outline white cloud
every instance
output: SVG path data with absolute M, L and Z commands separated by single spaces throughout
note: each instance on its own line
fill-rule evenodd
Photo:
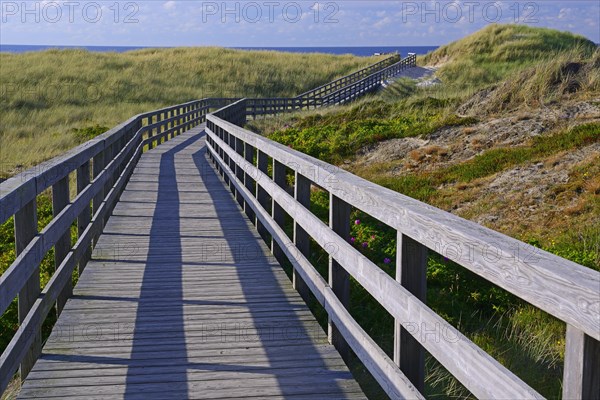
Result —
M 566 18 L 571 14 L 572 10 L 571 8 L 561 8 L 559 12 L 558 19 L 562 19 Z
M 170 0 L 163 4 L 163 8 L 167 10 L 171 10 L 175 9 L 176 5 L 176 2 L 172 0 Z
M 373 27 L 377 29 L 380 29 L 385 26 L 391 23 L 392 21 L 390 17 L 385 17 L 374 24 Z

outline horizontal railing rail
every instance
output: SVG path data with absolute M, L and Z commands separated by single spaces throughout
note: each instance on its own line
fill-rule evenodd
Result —
M 424 351 L 428 352 L 478 398 L 541 398 L 541 395 L 448 323 L 425 304 L 427 254 L 431 250 L 441 254 L 465 268 L 559 319 L 567 324 L 563 394 L 565 398 L 597 397 L 600 341 L 600 273 L 360 178 L 340 169 L 237 126 L 245 121 L 246 100 L 241 100 L 207 117 L 207 143 L 208 155 L 242 207 L 261 233 L 268 233 L 272 239 L 271 248 L 276 258 L 285 257 L 293 264 L 293 283 L 301 293 L 310 290 L 329 315 L 329 339 L 343 354 L 351 348 L 391 398 L 421 398 L 424 385 Z M 396 280 L 348 243 L 350 211 L 353 207 L 368 214 L 397 231 Z M 353 277 L 396 321 L 393 359 L 387 356 L 351 316 L 347 310 L 349 295 L 349 276 Z M 310 192 L 313 185 L 329 192 L 329 225 L 325 224 L 310 211 Z M 311 238 L 330 255 L 329 280 L 322 277 L 308 259 Z M 293 220 L 294 232 L 291 238 L 284 231 L 285 212 Z M 288 187 L 288 173 L 294 174 L 293 187 Z
M 296 99 L 302 102 L 305 106 L 312 105 L 312 101 L 316 98 L 319 98 L 336 91 L 343 87 L 355 82 L 378 71 L 396 63 L 401 59 L 400 54 L 396 53 L 383 60 L 350 74 L 303 93 L 296 97 Z
M 216 98 L 198 100 L 137 115 L 112 129 L 62 155 L 0 183 L 0 224 L 14 216 L 14 231 L 16 246 L 16 259 L 0 278 L 0 315 L 8 308 L 14 299 L 18 297 L 19 328 L 0 357 L 0 393 L 4 391 L 20 364 L 22 379 L 26 376 L 40 353 L 41 347 L 41 325 L 52 307 L 56 304 L 58 315 L 71 292 L 71 277 L 76 265 L 80 274 L 91 255 L 92 248 L 133 169 L 141 153 L 205 121 L 208 112 L 236 100 Z M 50 187 L 52 192 L 53 218 L 39 233 L 37 227 L 37 197 Z M 39 265 L 46 254 L 53 246 L 56 269 L 49 281 L 41 291 Z M 70 175 L 76 174 L 76 198 L 70 199 Z M 77 242 L 71 247 L 71 225 L 77 223 Z
M 377 90 L 386 79 L 397 75 L 404 70 L 416 66 L 416 54 L 410 53 L 408 56 L 396 63 L 380 70 L 370 75 L 351 84 L 347 85 L 340 89 L 325 95 L 320 98 L 320 105 L 342 104 L 355 99 L 367 93 Z
M 406 69 L 416 66 L 416 55 L 411 53 L 406 57 L 390 65 L 390 61 L 399 59 L 391 57 L 383 62 L 376 64 L 378 68 L 364 69 L 365 73 L 357 74 L 351 79 L 345 77 L 333 82 L 294 98 L 246 98 L 247 116 L 253 118 L 266 115 L 276 115 L 283 112 L 288 112 L 319 107 L 329 105 L 342 104 L 378 89 L 384 80 L 394 76 Z

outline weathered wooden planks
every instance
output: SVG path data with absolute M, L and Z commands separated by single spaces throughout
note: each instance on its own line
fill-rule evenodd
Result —
M 364 398 L 358 385 L 316 321 L 218 176 L 206 164 L 204 141 L 197 129 L 192 129 L 143 155 L 110 218 L 74 291 L 74 295 L 67 303 L 29 379 L 25 382 L 19 398 L 74 398 L 88 396 L 102 398 L 234 398 L 239 397 Z

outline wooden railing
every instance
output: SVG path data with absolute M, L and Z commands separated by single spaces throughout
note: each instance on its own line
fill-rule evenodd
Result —
M 341 104 L 352 100 L 378 89 L 384 80 L 396 75 L 408 68 L 416 66 L 416 55 L 411 53 L 403 59 L 396 55 L 355 73 L 344 77 L 293 98 L 246 98 L 247 116 L 253 118 L 264 115 L 274 115 L 284 112 L 315 108 L 327 105 Z
M 16 259 L 0 278 L 0 314 L 4 313 L 14 299 L 18 298 L 19 327 L 0 359 L 0 394 L 4 391 L 20 364 L 21 376 L 25 378 L 39 355 L 41 348 L 41 325 L 55 303 L 59 314 L 72 290 L 72 275 L 76 265 L 80 274 L 90 257 L 92 249 L 142 152 L 159 144 L 205 121 L 208 112 L 231 102 L 236 99 L 203 99 L 134 116 L 125 122 L 92 140 L 83 144 L 60 156 L 2 182 L 0 186 L 0 224 L 14 216 L 14 233 L 16 245 Z M 36 197 L 50 188 L 52 193 L 53 218 L 42 231 L 38 232 Z M 56 269 L 44 289 L 40 290 L 40 274 L 39 265 L 46 254 L 53 246 Z M 72 172 L 76 174 L 76 198 L 70 199 L 70 176 Z M 77 226 L 77 241 L 71 246 L 71 227 L 75 222 Z
M 313 89 L 299 95 L 295 98 L 300 101 L 304 107 L 315 107 L 321 105 L 314 101 L 358 81 L 383 69 L 397 63 L 401 60 L 400 54 L 396 53 L 383 60 L 350 74 Z
M 408 68 L 416 66 L 416 54 L 410 53 L 407 57 L 394 64 L 380 70 L 351 84 L 345 86 L 333 92 L 321 96 L 320 101 L 320 105 L 325 105 L 342 104 L 353 100 L 365 94 L 378 89 L 384 80 L 397 75 L 402 71 Z
M 329 338 L 344 357 L 351 348 L 391 398 L 423 398 L 425 350 L 435 358 L 476 397 L 512 399 L 539 398 L 543 397 L 425 305 L 427 253 L 431 249 L 567 324 L 563 390 L 563 397 L 571 399 L 598 398 L 600 391 L 600 273 L 367 181 L 338 168 L 239 127 L 246 119 L 247 101 L 241 100 L 207 117 L 207 153 L 238 201 L 261 233 L 268 232 L 275 257 L 285 257 L 293 264 L 293 283 L 304 297 L 309 289 L 329 315 Z M 351 207 L 361 210 L 397 231 L 396 280 L 348 243 Z M 348 310 L 350 275 L 396 320 L 393 359 L 389 358 L 352 317 Z M 310 211 L 311 185 L 329 192 L 329 226 Z M 324 279 L 309 261 L 311 238 L 330 255 L 328 280 Z M 294 221 L 293 237 L 288 237 L 284 230 L 285 212 Z M 288 173 L 293 174 L 293 187 L 288 187 Z M 267 171 L 272 161 L 272 179 Z

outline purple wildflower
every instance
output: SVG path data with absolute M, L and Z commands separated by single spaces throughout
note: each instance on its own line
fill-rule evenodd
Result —
M 384 263 L 386 264 L 388 264 L 392 261 L 388 258 L 384 258 Z
M 358 225 L 362 222 L 358 219 L 355 220 L 355 225 Z

